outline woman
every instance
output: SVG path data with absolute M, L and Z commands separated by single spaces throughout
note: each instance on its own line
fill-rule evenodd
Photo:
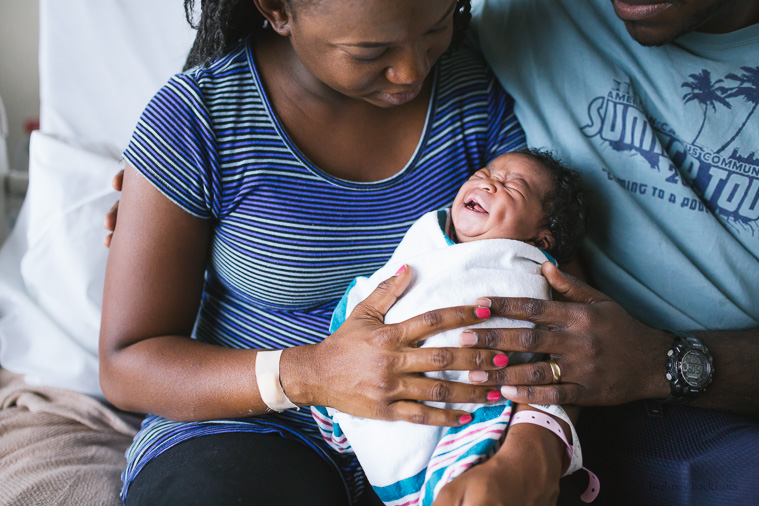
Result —
M 100 354 L 102 390 L 120 408 L 151 413 L 127 454 L 123 494 L 126 504 L 223 504 L 239 501 L 261 504 L 350 504 L 360 497 L 365 484 L 354 457 L 330 452 L 306 410 L 272 413 L 268 407 L 323 405 L 357 416 L 451 426 L 469 423 L 469 413 L 436 409 L 414 401 L 487 402 L 495 387 L 438 382 L 418 373 L 437 370 L 497 370 L 503 353 L 486 349 L 418 349 L 416 343 L 435 333 L 480 322 L 490 314 L 487 308 L 471 306 L 434 311 L 397 325 L 382 325 L 382 317 L 411 280 L 409 268 L 381 285 L 334 334 L 328 336 L 329 315 L 346 286 L 356 275 L 370 273 L 384 263 L 412 221 L 428 211 L 446 206 L 469 174 L 500 153 L 524 147 L 524 137 L 512 113 L 512 103 L 477 56 L 464 49 L 447 51 L 468 21 L 469 2 L 429 0 L 232 0 L 203 3 L 199 34 L 187 65 L 200 67 L 172 79 L 149 104 L 129 145 L 118 229 L 113 238 L 106 280 Z M 511 430 L 496 457 L 468 472 L 445 488 L 436 504 L 528 504 L 555 501 L 562 464 L 563 444 L 546 430 L 525 424 Z M 414 191 L 428 180 L 436 181 L 433 192 Z M 281 356 L 266 350 L 285 348 Z

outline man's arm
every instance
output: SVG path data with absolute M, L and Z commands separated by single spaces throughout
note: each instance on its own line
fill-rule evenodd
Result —
M 493 315 L 534 322 L 541 327 L 533 329 L 479 330 L 477 346 L 493 346 L 499 349 L 550 354 L 562 371 L 560 384 L 551 384 L 552 374 L 547 362 L 520 365 L 490 372 L 486 384 L 501 385 L 504 397 L 520 403 L 595 405 L 615 405 L 642 399 L 662 399 L 671 394 L 665 368 L 667 353 L 673 343 L 673 338 L 661 329 L 653 329 L 633 318 L 618 304 L 607 296 L 575 278 L 562 273 L 550 263 L 545 263 L 543 271 L 553 288 L 567 302 L 547 301 L 519 298 L 487 298 Z M 755 369 L 759 361 L 759 328 L 702 331 L 694 332 L 709 349 L 714 361 L 713 384 L 691 405 L 731 411 L 744 414 L 759 415 L 759 377 Z
M 703 342 L 713 357 L 714 372 L 713 381 L 706 392 L 692 401 L 691 405 L 755 415 L 759 415 L 759 350 L 759 327 L 749 329 L 733 330 L 693 331 L 693 334 Z

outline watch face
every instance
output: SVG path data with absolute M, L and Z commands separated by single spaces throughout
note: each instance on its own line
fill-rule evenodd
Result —
M 697 350 L 690 350 L 683 355 L 680 364 L 680 368 L 682 376 L 685 382 L 691 386 L 696 387 L 702 387 L 710 375 L 711 369 L 711 365 L 704 354 Z

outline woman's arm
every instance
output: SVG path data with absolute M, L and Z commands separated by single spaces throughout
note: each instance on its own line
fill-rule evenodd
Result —
M 228 349 L 190 339 L 200 302 L 214 223 L 191 216 L 163 195 L 135 170 L 128 166 L 107 268 L 100 342 L 101 385 L 107 398 L 121 409 L 159 414 L 174 420 L 198 420 L 256 415 L 267 411 L 258 391 L 255 373 L 256 350 Z M 383 325 L 383 316 L 410 283 L 410 268 L 402 273 L 383 283 L 356 309 L 337 332 L 318 344 L 289 348 L 281 355 L 280 380 L 286 394 L 295 404 L 330 406 L 356 416 L 449 426 L 460 425 L 461 411 L 436 409 L 414 401 L 484 403 L 491 388 L 424 378 L 419 373 L 443 370 L 494 370 L 493 358 L 501 352 L 485 349 L 417 348 L 418 341 L 440 332 L 481 322 L 474 306 L 440 309 L 394 325 Z
M 196 341 L 189 338 L 199 308 L 212 231 L 212 222 L 190 215 L 159 192 L 151 183 L 129 166 L 125 172 L 117 229 L 114 233 L 107 265 L 100 342 L 100 366 L 101 386 L 106 397 L 117 406 L 127 410 L 158 413 L 177 420 L 208 419 L 225 416 L 242 416 L 252 411 L 263 411 L 253 372 L 255 352 L 226 349 Z

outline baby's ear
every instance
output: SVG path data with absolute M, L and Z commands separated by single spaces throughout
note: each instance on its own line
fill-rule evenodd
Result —
M 556 243 L 556 241 L 554 237 L 548 229 L 543 229 L 540 233 L 536 238 L 534 242 L 535 246 L 544 251 L 548 252 L 552 250 Z

